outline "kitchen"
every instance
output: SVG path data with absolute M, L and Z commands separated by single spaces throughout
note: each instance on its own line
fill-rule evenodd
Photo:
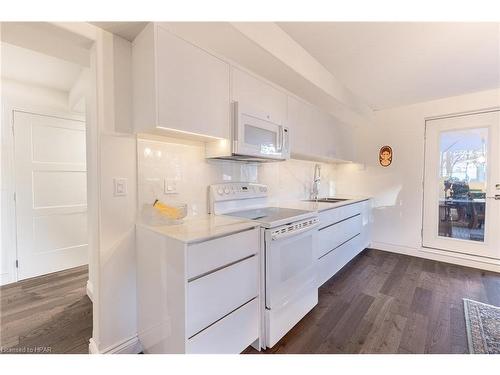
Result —
M 385 210 L 405 204 L 405 198 L 399 197 L 403 190 L 379 194 L 375 202 L 372 190 L 364 196 L 344 200 L 342 194 L 357 190 L 357 186 L 342 187 L 336 185 L 371 167 L 355 163 L 358 151 L 350 142 L 354 132 L 342 122 L 286 90 L 220 55 L 204 54 L 193 41 L 202 42 L 205 35 L 222 33 L 226 25 L 149 24 L 133 42 L 132 57 L 137 50 L 141 64 L 136 66 L 141 82 L 134 94 L 143 99 L 152 94 L 145 112 L 140 99 L 134 113 L 140 124 L 159 124 L 151 128 L 140 128 L 149 133 L 172 135 L 179 130 L 168 127 L 169 116 L 186 125 L 179 134 L 190 139 L 205 138 L 205 150 L 198 149 L 198 161 L 189 156 L 184 163 L 172 146 L 141 138 L 138 149 L 139 206 L 149 211 L 156 199 L 171 202 L 173 209 L 182 194 L 175 194 L 178 188 L 199 191 L 190 193 L 191 208 L 200 213 L 199 207 L 207 207 L 211 214 L 254 220 L 260 223 L 260 252 L 246 244 L 247 251 L 232 249 L 240 255 L 213 261 L 212 266 L 190 254 L 190 245 L 210 248 L 210 239 L 222 247 L 223 231 L 210 217 L 208 225 L 200 220 L 182 227 L 154 228 L 141 224 L 137 232 L 138 268 L 138 299 L 146 312 L 138 314 L 139 340 L 144 344 L 149 338 L 141 339 L 141 329 L 148 333 L 150 325 L 157 328 L 165 324 L 162 312 L 152 321 L 151 307 L 160 300 L 165 307 L 178 305 L 187 300 L 185 308 L 167 315 L 183 316 L 187 331 L 179 333 L 179 340 L 187 345 L 180 352 L 217 350 L 216 342 L 227 344 L 232 339 L 217 339 L 217 330 L 237 318 L 239 311 L 260 296 L 260 335 L 253 334 L 235 351 L 240 352 L 252 342 L 255 349 L 270 349 L 318 303 L 317 289 L 366 247 L 395 251 L 384 243 L 374 246 L 371 231 L 378 223 Z M 225 280 L 222 274 L 250 262 L 249 257 L 260 254 L 260 279 L 242 285 L 239 292 L 247 292 L 230 303 L 232 295 L 222 296 L 210 291 L 210 277 L 221 277 L 220 285 L 239 285 L 239 278 Z M 161 281 L 150 277 L 168 276 L 168 265 L 155 259 L 165 254 L 171 245 L 187 255 L 183 263 L 185 292 L 179 296 L 169 297 L 168 282 L 154 293 L 150 291 Z M 197 127 L 190 127 L 191 117 L 177 110 L 196 103 L 195 108 L 205 108 L 203 121 L 209 122 L 209 113 L 213 113 L 215 125 L 222 124 L 218 116 L 230 101 L 230 110 L 224 113 L 230 126 L 200 128 L 194 112 L 192 121 Z M 170 351 L 177 339 L 156 336 L 156 328 L 151 350 Z M 197 317 L 195 311 L 204 311 L 202 295 L 222 308 L 211 317 Z M 385 166 L 380 162 L 379 170 L 397 168 L 401 150 L 394 146 L 389 164 Z M 155 235 L 167 236 L 167 245 L 152 259 L 147 249 L 162 242 Z M 247 24 L 232 24 L 248 38 L 255 30 Z M 498 113 L 493 112 L 490 143 L 496 138 Z M 281 35 L 282 30 L 294 29 L 294 25 L 281 25 L 281 31 L 267 25 L 257 25 Z M 198 338 L 207 343 L 211 349 L 189 349 Z M 151 108 L 151 103 L 168 103 L 167 97 L 176 104 L 166 108 Z M 213 181 L 206 196 L 205 187 L 196 183 L 200 179 Z M 191 70 L 188 58 L 179 57 L 183 54 L 197 57 Z M 229 243 L 239 243 L 238 237 L 228 231 Z M 261 162 L 287 159 L 290 155 L 295 161 L 278 163 Z M 204 264 L 199 270 L 191 271 L 191 262 Z M 224 99 L 219 112 L 215 106 L 215 98 Z M 235 222 L 235 233 L 242 231 L 241 222 Z M 493 239 L 493 253 L 498 252 L 497 241 Z M 198 75 L 206 69 L 213 69 L 211 74 Z M 218 80 L 212 81 L 217 71 L 221 74 Z M 235 166 L 231 160 L 247 162 Z M 295 231 L 297 235 L 297 248 L 293 243 Z M 204 59 L 208 63 L 202 68 L 199 62 Z M 176 36 L 190 35 L 188 41 Z M 197 86 L 191 92 L 187 88 L 192 84 Z M 178 95 L 181 86 L 185 100 Z M 314 216 L 307 216 L 307 212 L 317 212 Z M 151 77 L 150 85 L 143 79 Z M 205 172 L 208 164 L 213 171 Z M 191 300 L 200 295 L 201 301 Z M 350 113 L 345 118 L 359 115 Z M 208 284 L 203 288 L 204 277 Z
M 96 95 L 87 97 L 87 134 L 88 276 L 85 287 L 93 322 L 88 343 L 88 353 L 201 354 L 275 353 L 362 353 L 411 354 L 496 353 L 499 334 L 495 329 L 478 336 L 471 327 L 497 320 L 474 322 L 473 310 L 487 308 L 496 315 L 500 304 L 500 237 L 498 233 L 500 184 L 500 125 L 499 23 L 283 22 L 93 22 L 84 24 L 52 23 L 97 43 L 89 49 Z M 29 281 L 16 270 L 1 290 Z M 18 349 L 25 334 L 15 333 L 12 325 L 5 328 Z M 459 58 L 466 47 L 475 58 Z M 389 40 L 384 46 L 375 44 L 377 40 Z

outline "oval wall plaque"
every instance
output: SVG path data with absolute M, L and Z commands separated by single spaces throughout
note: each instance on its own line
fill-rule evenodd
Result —
M 384 167 L 387 167 L 392 164 L 393 152 L 391 147 L 386 145 L 381 147 L 379 153 L 379 161 L 380 165 Z

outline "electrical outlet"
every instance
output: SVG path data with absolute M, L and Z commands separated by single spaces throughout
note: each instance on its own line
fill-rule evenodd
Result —
M 115 178 L 113 179 L 114 183 L 114 196 L 126 196 L 127 194 L 127 179 L 125 178 Z
M 177 189 L 177 185 L 175 180 L 164 179 L 164 194 L 176 194 L 178 193 Z

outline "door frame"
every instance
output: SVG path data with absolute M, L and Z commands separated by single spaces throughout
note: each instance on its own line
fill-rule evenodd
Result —
M 490 113 L 495 112 L 500 112 L 500 106 L 494 106 L 492 107 L 488 107 L 476 110 L 452 113 L 435 116 L 429 116 L 424 118 L 424 132 L 423 153 L 424 157 L 422 175 L 422 197 L 421 206 L 422 208 L 420 244 L 423 251 L 449 256 L 453 254 L 461 258 L 490 263 L 497 265 L 500 258 L 485 256 L 450 250 L 424 245 L 424 233 L 425 207 L 425 187 L 426 161 L 428 157 L 426 152 L 427 147 L 428 129 L 428 121 L 461 117 Z M 500 135 L 499 138 L 498 142 L 500 142 Z M 499 130 L 499 136 L 500 134 L 500 128 Z

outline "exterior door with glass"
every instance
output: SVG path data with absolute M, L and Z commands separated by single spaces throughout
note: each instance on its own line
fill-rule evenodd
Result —
M 438 249 L 491 258 L 500 259 L 500 111 L 491 111 L 481 113 L 429 120 L 426 123 L 424 191 L 423 246 Z

